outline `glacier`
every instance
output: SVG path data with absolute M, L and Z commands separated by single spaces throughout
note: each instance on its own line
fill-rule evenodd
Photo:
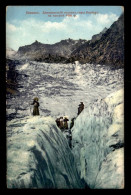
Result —
M 72 133 L 72 151 L 70 148 L 64 132 L 62 133 L 60 129 L 56 126 L 55 119 L 56 118 L 40 116 L 27 116 L 21 119 L 14 119 L 7 122 L 7 184 L 8 188 L 42 188 L 65 189 L 83 189 L 87 188 L 94 189 L 124 189 L 124 89 L 119 90 L 110 94 L 106 98 L 95 101 L 89 105 L 88 109 L 84 109 L 80 115 L 76 119 L 73 128 L 71 129 Z
M 113 93 L 112 93 L 103 99 L 99 99 L 93 103 L 79 115 L 75 121 L 74 127 L 72 128 L 73 146 L 72 152 L 73 152 L 75 158 L 77 163 L 77 167 L 80 175 L 88 184 L 91 189 L 124 189 L 124 91 L 125 90 L 121 89 Z
M 83 101 L 85 105 L 88 109 L 89 104 L 95 100 L 99 98 L 103 98 L 115 91 L 120 89 L 123 85 L 123 81 L 124 71 L 122 68 L 116 69 L 110 66 L 99 65 L 89 64 L 81 64 L 77 61 L 73 64 L 62 64 L 48 63 L 31 61 L 25 60 L 27 61 L 20 61 L 15 67 L 19 75 L 17 78 L 19 84 L 17 90 L 18 90 L 17 94 L 12 96 L 9 94 L 7 94 L 7 115 L 8 121 L 15 117 L 16 118 L 20 118 L 26 116 L 32 115 L 32 110 L 33 108 L 28 105 L 33 101 L 34 97 L 38 96 L 40 105 L 40 115 L 45 116 L 59 117 L 60 116 L 68 116 L 70 119 L 76 116 L 78 104 Z
M 124 188 L 124 98 L 124 77 L 124 69 L 121 68 L 115 69 L 111 66 L 88 64 L 80 64 L 78 61 L 73 64 L 51 64 L 26 60 L 15 64 L 15 68 L 19 75 L 17 78 L 19 84 L 17 94 L 7 94 L 7 108 L 6 106 L 7 119 L 7 188 L 42 188 L 65 189 L 83 189 L 87 188 L 96 189 L 119 189 Z M 57 127 L 55 122 L 56 118 L 61 116 L 68 116 L 70 125 L 71 118 L 76 118 L 72 131 L 72 148 L 70 148 L 66 135 L 67 132 L 63 132 Z M 32 108 L 30 104 L 35 96 L 39 96 L 40 108 L 40 116 L 32 117 Z M 85 108 L 79 116 L 77 116 L 77 109 L 78 105 L 81 101 L 85 103 Z
M 85 183 L 83 183 L 79 176 L 72 151 L 71 151 L 66 138 L 64 137 L 60 129 L 56 126 L 54 118 L 48 117 L 37 116 L 33 117 L 25 117 L 21 120 L 15 119 L 7 123 L 7 176 L 7 188 L 39 188 L 62 189 L 80 189 L 85 187 Z

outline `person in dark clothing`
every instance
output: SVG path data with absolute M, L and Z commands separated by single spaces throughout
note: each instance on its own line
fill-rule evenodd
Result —
M 57 118 L 56 121 L 57 126 L 60 128 L 60 118 Z
M 63 121 L 64 121 L 64 129 L 68 129 L 68 122 L 66 121 L 69 121 L 67 117 L 65 117 Z
M 38 109 L 39 105 L 38 99 L 39 98 L 35 97 L 32 104 L 30 105 L 34 105 L 33 112 L 33 116 L 39 115 L 39 107 Z
M 60 127 L 59 127 L 62 131 L 64 128 L 64 124 L 63 117 L 60 117 Z
M 80 102 L 78 109 L 78 115 L 83 111 L 84 107 L 84 106 L 83 102 Z

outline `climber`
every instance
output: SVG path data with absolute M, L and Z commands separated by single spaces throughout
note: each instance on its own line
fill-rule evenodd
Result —
M 56 121 L 57 126 L 60 128 L 60 118 L 57 118 Z
M 60 129 L 62 130 L 64 127 L 63 121 L 63 117 L 58 118 L 60 119 Z
M 39 115 L 39 108 L 38 110 L 39 104 L 38 99 L 39 98 L 35 97 L 32 104 L 30 105 L 34 105 L 33 112 L 33 116 L 38 115 Z
M 67 117 L 64 117 L 64 121 L 63 119 L 64 123 L 64 129 L 68 129 L 68 122 L 66 121 L 69 121 Z
M 76 115 L 78 115 L 83 111 L 84 107 L 83 101 L 82 103 L 81 101 L 78 108 L 78 114 Z

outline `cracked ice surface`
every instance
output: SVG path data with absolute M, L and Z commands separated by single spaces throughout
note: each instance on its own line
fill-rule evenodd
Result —
M 119 189 L 124 187 L 124 152 L 123 148 L 124 140 L 124 104 L 123 106 L 124 98 L 124 93 L 122 88 L 121 90 L 114 92 L 104 99 L 100 99 L 96 101 L 92 104 L 79 115 L 75 122 L 75 124 L 72 130 L 73 144 L 73 152 L 76 159 L 78 169 L 81 176 L 88 184 L 90 188 L 99 189 Z
M 124 137 L 123 128 L 123 115 L 122 110 L 123 104 L 123 95 L 122 91 L 115 92 L 122 88 L 124 83 L 123 78 L 124 69 L 118 69 L 115 70 L 110 67 L 90 64 L 51 64 L 28 61 L 24 65 L 15 65 L 19 75 L 18 80 L 19 86 L 17 95 L 11 96 L 7 94 L 7 114 L 9 119 L 16 118 L 7 122 L 8 164 L 8 187 L 26 188 L 31 187 L 40 188 L 44 187 L 57 188 L 77 188 L 83 187 L 79 178 L 76 168 L 74 164 L 73 155 L 75 156 L 75 161 L 81 177 L 85 179 L 88 185 L 92 188 L 123 188 L 123 148 L 118 146 L 123 144 Z M 55 121 L 56 117 L 65 115 L 71 118 L 76 116 L 78 104 L 82 100 L 85 105 L 85 109 L 76 119 L 72 134 L 73 136 L 73 148 L 72 154 L 67 142 L 62 133 L 56 127 Z M 40 116 L 35 118 L 31 116 L 29 104 L 35 96 L 39 96 L 40 108 Z M 43 162 L 43 166 L 38 162 Z M 52 116 L 52 119 L 46 116 Z M 118 145 L 117 149 L 113 148 Z
M 20 118 L 26 116 L 30 116 L 33 108 L 28 104 L 32 101 L 35 96 L 39 96 L 40 110 L 40 115 L 45 116 L 51 116 L 55 117 L 67 115 L 70 119 L 76 116 L 78 104 L 82 101 L 84 102 L 86 108 L 88 108 L 89 104 L 93 101 L 99 98 L 103 98 L 115 91 L 123 87 L 124 81 L 123 77 L 124 75 L 124 69 L 115 69 L 115 70 L 111 67 L 102 65 L 84 64 L 74 63 L 76 64 L 65 64 L 45 63 L 32 61 L 28 61 L 16 65 L 16 69 L 20 76 L 17 78 L 19 85 L 17 94 L 10 98 L 10 95 L 7 96 L 7 112 L 8 118 L 12 118 L 11 115 L 15 118 Z
M 54 119 L 50 117 L 44 117 L 37 116 L 33 117 L 25 117 L 22 119 L 15 119 L 7 123 L 7 188 L 51 188 L 62 189 L 85 188 L 79 177 L 76 167 L 73 155 L 69 147 L 66 139 L 63 135 L 60 129 L 57 128 Z

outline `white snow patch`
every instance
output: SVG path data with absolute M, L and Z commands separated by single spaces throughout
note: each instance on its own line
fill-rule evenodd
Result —
M 25 63 L 27 64 L 22 65 L 22 68 L 21 66 L 19 70 L 25 70 L 29 65 L 29 63 Z

